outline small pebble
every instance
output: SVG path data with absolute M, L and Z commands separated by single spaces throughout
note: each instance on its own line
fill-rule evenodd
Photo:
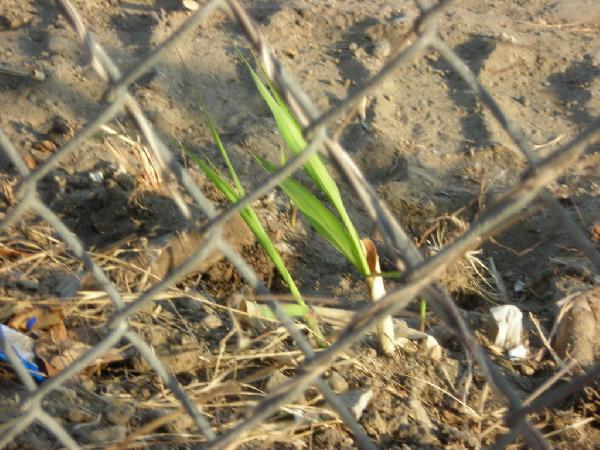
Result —
M 207 329 L 211 330 L 219 328 L 222 326 L 222 322 L 218 315 L 214 314 L 210 314 L 208 315 L 202 319 L 202 325 Z
M 53 133 L 61 135 L 65 135 L 70 133 L 71 131 L 71 127 L 68 122 L 64 119 L 60 117 L 56 117 L 53 119 L 52 126 L 50 132 Z
M 409 17 L 403 14 L 399 14 L 391 18 L 392 25 L 396 26 L 404 24 L 410 21 Z
M 81 384 L 81 385 L 86 391 L 90 392 L 94 392 L 96 389 L 96 385 L 94 381 L 90 378 L 87 377 L 82 379 Z
M 272 392 L 278 388 L 282 384 L 288 380 L 288 377 L 280 371 L 276 371 L 271 375 L 266 383 L 265 388 L 266 392 Z
M 530 102 L 528 98 L 524 96 L 520 96 L 518 99 L 518 100 L 522 105 L 527 107 L 528 106 L 530 105 Z
M 349 387 L 348 383 L 340 374 L 333 370 L 329 378 L 329 382 L 333 390 L 337 393 L 341 393 L 347 391 Z
M 522 375 L 527 376 L 532 376 L 535 372 L 535 368 L 529 365 L 525 364 L 520 364 L 518 367 L 518 369 L 521 373 Z
M 126 427 L 120 425 L 116 425 L 107 428 L 95 430 L 90 432 L 87 436 L 88 440 L 91 444 L 98 443 L 102 443 L 114 441 L 114 442 L 121 441 L 126 437 L 127 431 Z
M 66 414 L 65 418 L 70 422 L 79 424 L 80 423 L 87 423 L 92 421 L 96 418 L 92 414 L 79 408 L 75 407 L 69 409 Z
M 135 407 L 131 404 L 127 403 L 117 404 L 109 405 L 105 414 L 107 421 L 114 425 L 127 425 L 129 422 L 135 411 Z
M 375 45 L 373 49 L 373 56 L 379 59 L 384 59 L 391 54 L 391 46 L 390 42 L 386 39 L 380 39 Z
M 371 410 L 367 411 L 362 419 L 362 422 L 366 430 L 370 435 L 377 436 L 383 435 L 388 433 L 388 425 L 386 421 L 376 409 Z

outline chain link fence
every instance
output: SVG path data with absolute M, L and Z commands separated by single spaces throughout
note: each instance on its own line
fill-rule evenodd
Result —
M 493 390 L 505 399 L 507 406 L 503 421 L 510 431 L 498 437 L 495 447 L 502 448 L 520 437 L 532 448 L 550 448 L 550 444 L 528 419 L 528 415 L 561 400 L 594 381 L 600 374 L 599 366 L 561 386 L 547 392 L 528 404 L 524 404 L 475 339 L 449 295 L 436 280 L 447 266 L 466 252 L 510 225 L 518 213 L 540 197 L 555 219 L 588 258 L 595 270 L 600 272 L 600 255 L 582 231 L 546 187 L 558 177 L 563 169 L 577 160 L 589 144 L 600 136 L 600 119 L 596 121 L 574 139 L 544 159 L 540 159 L 519 127 L 504 112 L 467 66 L 437 33 L 437 20 L 452 1 L 431 4 L 424 0 L 417 1 L 421 14 L 407 39 L 414 38 L 412 43 L 396 53 L 375 76 L 352 91 L 350 95 L 325 112 L 320 112 L 277 60 L 255 24 L 240 3 L 234 0 L 212 0 L 205 3 L 174 33 L 130 71 L 123 74 L 90 32 L 70 0 L 58 0 L 64 14 L 91 56 L 94 68 L 108 83 L 104 103 L 94 118 L 44 163 L 31 172 L 10 140 L 0 130 L 0 146 L 21 176 L 14 207 L 9 210 L 0 224 L 0 230 L 6 230 L 31 210 L 42 217 L 64 241 L 110 298 L 118 311 L 109 323 L 104 338 L 57 375 L 38 385 L 10 346 L 2 341 L 2 347 L 28 394 L 20 403 L 20 416 L 3 425 L 0 431 L 0 446 L 4 447 L 36 422 L 43 425 L 68 449 L 80 446 L 55 417 L 46 412 L 42 405 L 50 392 L 59 388 L 90 363 L 124 340 L 136 348 L 169 390 L 177 397 L 211 448 L 225 448 L 299 396 L 310 386 L 316 387 L 354 435 L 357 447 L 376 448 L 366 432 L 321 376 L 342 352 L 372 329 L 386 315 L 401 312 L 420 292 L 425 295 L 436 312 L 477 364 Z M 341 176 L 349 185 L 383 236 L 384 243 L 407 267 L 400 287 L 359 311 L 330 347 L 316 354 L 300 330 L 273 299 L 270 307 L 305 355 L 305 361 L 297 374 L 256 404 L 246 417 L 221 434 L 216 434 L 203 413 L 156 356 L 147 342 L 128 326 L 129 318 L 184 276 L 217 248 L 259 294 L 270 295 L 249 265 L 220 235 L 224 223 L 300 168 L 310 156 L 319 151 L 327 155 Z M 436 51 L 472 89 L 526 157 L 530 167 L 521 180 L 508 194 L 485 210 L 465 233 L 435 256 L 425 259 L 374 191 L 343 147 L 329 135 L 326 128 L 334 120 L 356 107 L 362 99 L 398 69 L 426 51 Z M 151 68 L 183 38 L 220 8 L 225 8 L 238 23 L 272 83 L 277 87 L 302 125 L 309 145 L 303 153 L 293 158 L 235 205 L 218 213 L 156 133 L 128 88 Z M 188 260 L 144 292 L 134 302 L 126 303 L 114 285 L 86 251 L 82 242 L 39 197 L 36 191 L 38 182 L 124 109 L 132 117 L 153 152 L 170 170 L 171 174 L 210 218 L 201 230 L 207 238 Z

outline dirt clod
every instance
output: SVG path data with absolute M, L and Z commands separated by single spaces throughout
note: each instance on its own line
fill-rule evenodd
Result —
M 118 425 L 109 427 L 90 431 L 87 435 L 88 442 L 92 444 L 101 444 L 109 442 L 117 442 L 122 441 L 125 437 L 127 433 L 126 427 Z
M 213 313 L 208 315 L 202 319 L 202 325 L 209 330 L 211 330 L 219 328 L 222 326 L 222 322 L 218 315 L 217 315 Z
M 332 371 L 329 380 L 331 387 L 335 392 L 339 393 L 346 392 L 349 387 L 348 383 L 343 376 L 336 371 Z
M 130 262 L 138 267 L 148 268 L 151 275 L 160 280 L 171 270 L 179 266 L 195 252 L 204 242 L 204 236 L 198 232 L 192 231 L 183 231 L 164 236 L 157 240 L 150 243 L 148 248 L 140 255 L 135 256 Z M 223 238 L 235 249 L 239 251 L 245 246 L 251 245 L 255 239 L 253 235 L 239 216 L 235 216 L 224 227 Z M 207 271 L 223 258 L 219 251 L 213 251 L 196 266 L 196 272 Z
M 131 419 L 135 411 L 135 407 L 131 404 L 127 403 L 116 403 L 108 406 L 108 407 L 104 414 L 107 421 L 114 425 L 121 425 L 126 426 Z
M 563 358 L 573 358 L 583 365 L 591 365 L 596 361 L 600 360 L 600 288 L 595 288 L 570 298 L 562 305 L 561 310 L 564 314 L 560 320 L 554 346 L 559 356 Z

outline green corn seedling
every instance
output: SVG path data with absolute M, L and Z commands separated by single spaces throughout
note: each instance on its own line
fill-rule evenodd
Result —
M 297 304 L 285 304 L 281 307 L 292 317 L 298 317 L 304 319 L 311 330 L 315 335 L 317 341 L 320 345 L 324 344 L 324 339 L 311 310 L 305 303 L 280 254 L 266 232 L 254 210 L 249 205 L 241 210 L 240 215 L 248 226 L 267 255 L 271 260 L 289 289 Z M 205 114 L 213 140 L 223 159 L 229 173 L 230 180 L 211 162 L 189 152 L 189 155 L 208 178 L 223 194 L 230 203 L 236 203 L 245 195 L 245 191 L 233 166 L 220 137 L 213 119 L 203 103 L 202 108 Z M 257 305 L 261 316 L 270 319 L 276 319 L 269 308 L 263 305 Z
M 326 168 L 319 155 L 315 154 L 304 164 L 304 170 L 317 188 L 324 194 L 329 207 L 301 183 L 290 177 L 281 182 L 280 187 L 318 233 L 328 241 L 348 260 L 365 279 L 369 288 L 372 300 L 377 301 L 385 294 L 376 251 L 370 239 L 361 240 L 346 210 L 338 187 Z M 272 87 L 266 86 L 247 61 L 243 59 L 249 69 L 258 91 L 270 110 L 276 122 L 279 131 L 290 152 L 295 156 L 303 151 L 307 145 L 300 126 L 283 100 Z M 387 317 L 377 326 L 381 347 L 384 353 L 389 354 L 393 353 L 395 345 L 392 317 Z M 258 162 L 270 173 L 277 168 L 266 159 L 255 156 Z

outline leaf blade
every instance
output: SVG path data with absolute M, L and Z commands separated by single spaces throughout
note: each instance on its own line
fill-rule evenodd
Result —
M 303 214 L 309 222 L 316 230 L 320 234 L 342 253 L 351 264 L 357 266 L 359 263 L 356 259 L 352 249 L 352 241 L 346 229 L 335 215 L 309 190 L 304 186 L 290 177 L 281 182 L 280 186 L 293 203 Z M 276 168 L 266 160 L 255 155 L 258 162 L 269 172 L 273 172 Z
M 318 187 L 327 197 L 340 217 L 350 239 L 351 245 L 349 253 L 344 253 L 345 258 L 351 255 L 350 261 L 363 276 L 370 276 L 370 270 L 360 242 L 359 236 L 346 210 L 337 185 L 327 170 L 319 155 L 315 154 L 308 159 L 304 166 L 305 170 L 309 176 Z M 281 97 L 276 94 L 272 94 L 253 69 L 247 60 L 241 56 L 248 68 L 259 93 L 271 111 L 284 142 L 293 154 L 297 154 L 303 151 L 307 145 L 300 126 Z

